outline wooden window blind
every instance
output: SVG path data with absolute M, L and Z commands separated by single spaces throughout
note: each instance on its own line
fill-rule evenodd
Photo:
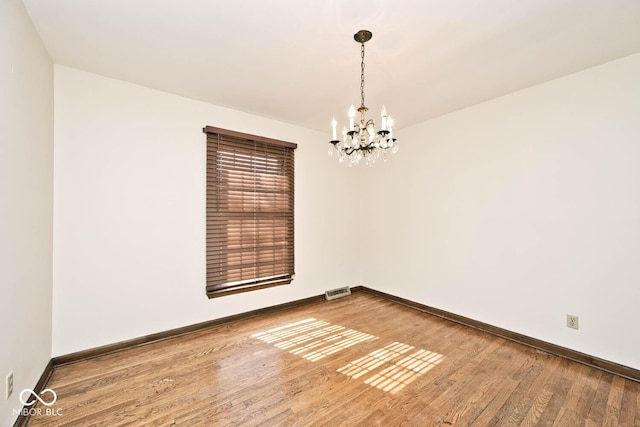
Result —
M 209 298 L 272 286 L 291 283 L 294 273 L 294 155 L 297 144 L 206 126 L 203 130 L 207 136 L 206 225 L 206 291 Z

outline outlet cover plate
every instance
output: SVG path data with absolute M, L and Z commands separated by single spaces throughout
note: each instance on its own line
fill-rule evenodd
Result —
M 567 327 L 573 329 L 578 330 L 579 328 L 579 317 L 574 315 L 567 314 L 566 323 Z
M 6 378 L 6 399 L 9 399 L 13 392 L 13 371 L 9 372 L 9 373 Z

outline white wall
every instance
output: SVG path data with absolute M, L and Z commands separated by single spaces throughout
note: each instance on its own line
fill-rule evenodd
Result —
M 385 167 L 362 170 L 363 256 L 362 277 L 363 285 L 638 369 L 640 365 L 640 341 L 637 337 L 640 313 L 640 53 L 416 125 L 397 133 L 403 148 Z M 566 313 L 580 316 L 580 331 L 565 328 Z
M 327 135 L 317 132 L 56 65 L 54 70 L 55 100 L 55 150 L 53 356 L 57 356 L 191 324 L 320 294 L 333 287 L 359 284 L 358 262 L 349 263 L 348 259 L 358 253 L 358 228 L 349 228 L 342 218 L 358 216 L 357 171 L 344 167 L 327 156 Z M 291 285 L 208 300 L 205 293 L 205 136 L 201 130 L 208 125 L 299 143 L 296 155 L 296 276 Z
M 0 426 L 11 425 L 17 417 L 13 415 L 13 410 L 22 408 L 18 396 L 23 389 L 34 387 L 51 357 L 52 240 L 53 163 L 53 73 L 51 62 L 20 0 L 0 0 Z M 14 392 L 9 400 L 5 400 L 5 379 L 10 370 L 14 372 Z

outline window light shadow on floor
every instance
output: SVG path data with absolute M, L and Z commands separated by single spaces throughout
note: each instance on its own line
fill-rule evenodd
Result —
M 386 392 L 396 393 L 441 362 L 445 356 L 428 350 L 420 349 L 409 354 L 406 354 L 416 348 L 399 342 L 395 342 L 385 347 L 374 351 L 366 356 L 351 362 L 337 371 L 353 378 L 360 378 L 372 373 L 363 382 Z
M 413 346 L 398 342 L 394 342 L 384 347 L 373 351 L 367 355 L 351 362 L 336 371 L 356 379 L 362 378 L 364 383 L 390 393 L 396 393 L 441 362 L 445 358 L 441 354 L 423 349 L 417 349 Z M 324 321 L 311 318 L 254 334 L 252 337 L 273 345 L 278 348 L 300 356 L 313 362 L 359 343 L 378 339 L 378 337 Z
M 313 362 L 359 343 L 376 339 L 378 337 L 313 318 L 304 320 L 252 335 L 253 338 L 272 344 L 276 347 L 290 352 Z

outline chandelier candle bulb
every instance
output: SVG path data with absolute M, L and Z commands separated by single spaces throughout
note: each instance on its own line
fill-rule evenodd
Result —
M 383 104 L 381 115 L 381 130 L 387 130 L 387 113 L 386 108 Z
M 349 124 L 350 122 L 349 129 L 350 131 L 354 131 L 355 126 L 354 125 L 355 113 L 355 109 L 353 105 L 352 104 L 349 110 L 349 119 L 350 117 Z
M 332 140 L 335 141 L 337 140 L 337 134 L 336 129 L 337 123 L 335 119 L 336 118 L 333 118 L 331 123 L 332 127 Z

